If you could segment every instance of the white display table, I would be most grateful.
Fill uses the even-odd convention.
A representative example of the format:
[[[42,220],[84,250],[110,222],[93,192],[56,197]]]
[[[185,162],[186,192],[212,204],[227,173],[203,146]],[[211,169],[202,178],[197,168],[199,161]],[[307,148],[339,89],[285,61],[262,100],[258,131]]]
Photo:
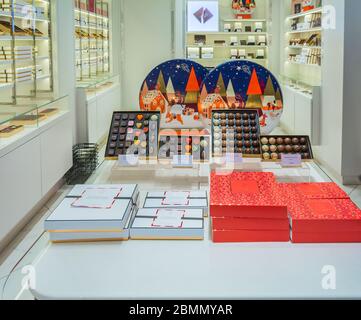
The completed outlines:
[[[206,219],[206,232],[204,241],[136,241],[101,243],[63,244],[46,244],[37,256],[29,260],[34,268],[35,284],[31,291],[37,299],[190,299],[289,298],[361,298],[361,244],[297,245],[289,243],[254,243],[216,244],[212,243],[209,228],[209,219]],[[178,181],[169,177],[169,185],[173,190],[196,189],[208,189],[208,184],[196,184],[188,182],[186,177]],[[144,199],[146,191],[161,189],[165,186],[156,180],[137,178],[141,191],[141,200]],[[5,292],[11,288],[16,278],[21,277],[21,270],[17,270],[8,280],[5,286]],[[336,290],[327,290],[327,280],[335,271]],[[113,167],[110,171],[112,175],[117,168]],[[124,177],[125,181],[129,183],[128,177]],[[319,176],[312,180],[321,180]],[[107,182],[103,180],[95,183]]]

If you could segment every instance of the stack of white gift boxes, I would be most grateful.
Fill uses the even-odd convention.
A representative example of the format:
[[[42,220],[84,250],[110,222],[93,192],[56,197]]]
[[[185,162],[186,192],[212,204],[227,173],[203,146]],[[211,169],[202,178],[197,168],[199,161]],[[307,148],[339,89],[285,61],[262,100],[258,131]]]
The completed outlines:
[[[49,233],[51,242],[83,242],[106,241],[122,241],[130,239],[137,240],[204,240],[204,217],[208,216],[208,199],[206,191],[162,192],[148,192],[142,209],[138,209],[139,197],[138,185],[81,185],[75,186],[45,222],[45,230]]]

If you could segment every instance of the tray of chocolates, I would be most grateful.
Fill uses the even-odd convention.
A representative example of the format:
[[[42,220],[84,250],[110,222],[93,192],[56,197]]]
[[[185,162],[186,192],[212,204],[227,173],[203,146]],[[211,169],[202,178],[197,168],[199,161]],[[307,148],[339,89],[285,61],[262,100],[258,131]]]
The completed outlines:
[[[160,112],[142,112],[114,112],[108,139],[105,157],[108,160],[117,160],[120,155],[136,155],[142,159],[156,159],[158,155],[158,141],[160,121]]]
[[[222,156],[228,153],[235,154],[241,154],[245,157],[251,158],[255,157],[259,158],[261,156],[260,141],[260,131],[259,116],[257,110],[247,109],[240,110],[222,110],[212,111],[212,130],[213,144],[212,148],[213,156],[217,157]]]
[[[281,154],[301,154],[302,160],[305,161],[313,159],[313,154],[310,139],[308,136],[292,136],[261,136],[261,143],[262,157],[264,161],[281,161]]]
[[[159,160],[173,160],[173,156],[192,156],[194,162],[205,162],[209,161],[210,157],[210,134],[208,130],[164,130],[160,132],[159,153]]]
[[[9,125],[11,126],[0,127],[0,138],[8,138],[16,134],[24,129],[24,126],[20,125],[21,126]]]

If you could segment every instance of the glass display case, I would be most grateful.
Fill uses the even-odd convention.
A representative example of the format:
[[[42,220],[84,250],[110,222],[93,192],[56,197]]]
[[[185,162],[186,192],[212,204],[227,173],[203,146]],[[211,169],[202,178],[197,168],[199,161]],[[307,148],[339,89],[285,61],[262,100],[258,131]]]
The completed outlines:
[[[38,100],[28,104],[12,106],[14,105],[5,105],[1,106],[0,121],[0,149],[3,147],[8,145],[20,138],[23,137],[67,112],[68,112],[68,96],[64,96],[56,99],[46,100]]]
[[[80,82],[77,84],[77,88],[82,90],[85,93],[87,102],[88,101],[96,97],[99,95],[103,94],[106,90],[111,89],[114,85],[118,85],[120,80],[118,75],[112,75],[108,75],[98,76],[97,78],[85,80]]]
[[[76,57],[76,75],[78,83],[85,81],[92,80],[96,81],[101,76],[109,74],[111,70],[110,55],[110,21],[109,17],[110,5],[110,0],[75,0],[75,17]]]

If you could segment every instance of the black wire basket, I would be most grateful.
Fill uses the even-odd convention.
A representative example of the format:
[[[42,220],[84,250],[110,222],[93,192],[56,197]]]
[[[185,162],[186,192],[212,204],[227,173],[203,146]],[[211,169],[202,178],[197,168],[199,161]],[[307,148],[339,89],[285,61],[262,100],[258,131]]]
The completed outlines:
[[[98,154],[99,148],[97,144],[78,144],[73,147],[73,166],[66,175],[66,182],[70,185],[78,184],[82,184],[86,182],[86,181],[98,167]]]

